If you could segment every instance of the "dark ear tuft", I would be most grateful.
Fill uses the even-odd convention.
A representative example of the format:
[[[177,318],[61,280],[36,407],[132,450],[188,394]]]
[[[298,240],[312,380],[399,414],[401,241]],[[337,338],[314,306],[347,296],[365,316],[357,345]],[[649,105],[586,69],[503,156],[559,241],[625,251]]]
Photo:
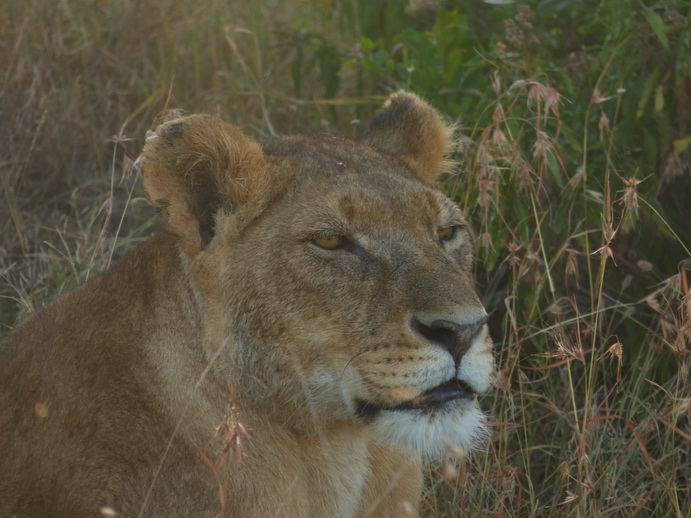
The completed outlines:
[[[164,140],[171,141],[181,138],[183,133],[184,122],[180,121],[166,125],[160,135]]]
[[[450,171],[454,164],[447,157],[452,145],[453,127],[444,123],[438,112],[427,103],[414,94],[408,92],[400,91],[391,95],[381,110],[373,119],[369,125],[365,135],[365,141],[382,151],[397,157],[406,163],[426,183],[434,183],[442,173]]]

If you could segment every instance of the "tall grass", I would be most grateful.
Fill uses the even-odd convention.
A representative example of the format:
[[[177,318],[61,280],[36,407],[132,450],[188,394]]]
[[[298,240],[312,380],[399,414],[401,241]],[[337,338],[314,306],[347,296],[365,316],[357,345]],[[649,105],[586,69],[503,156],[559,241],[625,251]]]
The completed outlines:
[[[464,2],[307,0],[252,2],[241,0],[105,2],[28,0],[0,4],[0,62],[6,64],[0,78],[0,334],[45,301],[106,268],[110,261],[151,233],[157,224],[131,169],[147,131],[166,108],[212,112],[238,124],[255,137],[279,133],[334,131],[353,136],[386,93],[401,86],[421,93],[457,122],[460,174],[448,179],[447,189],[474,221],[478,244],[477,277],[490,317],[500,370],[495,391],[482,402],[492,415],[492,439],[485,450],[430,471],[424,511],[429,516],[691,516],[691,392],[689,383],[691,231],[691,137],[688,122],[691,111],[691,11],[684,1],[656,5],[645,1],[526,2],[502,7],[475,0]]]

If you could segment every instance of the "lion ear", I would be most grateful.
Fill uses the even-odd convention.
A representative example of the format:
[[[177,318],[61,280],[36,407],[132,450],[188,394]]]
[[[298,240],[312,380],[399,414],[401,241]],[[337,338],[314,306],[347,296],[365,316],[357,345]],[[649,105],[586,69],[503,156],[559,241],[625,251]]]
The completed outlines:
[[[162,124],[146,139],[141,164],[145,188],[152,203],[162,215],[169,229],[180,238],[188,253],[192,255],[208,247],[214,237],[218,211],[233,215],[249,204],[256,203],[264,197],[271,181],[271,171],[258,144],[245,136],[238,128],[209,115],[193,115]]]
[[[450,171],[454,164],[448,157],[452,144],[453,127],[445,123],[437,111],[416,95],[408,92],[400,91],[390,96],[379,113],[373,118],[366,131],[364,140],[379,150],[397,157],[407,164],[422,180],[429,184],[433,184],[441,174]]]

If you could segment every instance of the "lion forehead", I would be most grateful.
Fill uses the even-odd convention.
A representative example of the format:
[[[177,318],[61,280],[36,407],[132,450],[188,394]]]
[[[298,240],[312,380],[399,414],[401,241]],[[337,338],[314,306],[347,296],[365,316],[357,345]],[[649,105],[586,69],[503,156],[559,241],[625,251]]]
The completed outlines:
[[[458,207],[440,191],[422,182],[405,163],[362,142],[332,137],[284,137],[268,141],[262,145],[268,160],[283,171],[289,170],[290,184],[280,195],[284,203],[274,203],[269,212],[278,215],[282,209],[290,213],[290,218],[280,215],[280,219],[301,227],[318,226],[317,230],[337,230],[341,227],[352,226],[370,230],[389,228],[396,231],[422,229],[426,232],[435,230],[436,226],[457,224],[465,221]]]
[[[393,173],[419,182],[418,176],[400,158],[381,151],[364,142],[340,137],[317,135],[279,137],[263,141],[261,145],[266,158],[282,167],[289,167],[294,175],[306,176],[323,176],[329,178],[336,178],[346,174],[354,175],[370,173],[374,171]]]

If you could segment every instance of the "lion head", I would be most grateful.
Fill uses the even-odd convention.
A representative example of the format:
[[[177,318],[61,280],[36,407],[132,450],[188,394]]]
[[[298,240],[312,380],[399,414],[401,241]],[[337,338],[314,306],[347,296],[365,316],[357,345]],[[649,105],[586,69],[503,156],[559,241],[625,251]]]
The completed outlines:
[[[388,444],[429,458],[443,455],[447,445],[470,448],[483,436],[483,415],[475,396],[487,390],[492,379],[493,363],[486,313],[474,289],[472,277],[473,239],[466,220],[455,204],[434,185],[451,164],[446,158],[452,131],[431,107],[413,94],[400,92],[391,96],[369,127],[362,142],[327,136],[275,138],[259,144],[247,138],[235,127],[203,114],[163,123],[146,141],[143,172],[147,192],[177,238],[183,262],[204,312],[204,344],[214,374],[234,385],[239,406],[275,419],[291,429],[318,433],[340,422],[352,422]]]

